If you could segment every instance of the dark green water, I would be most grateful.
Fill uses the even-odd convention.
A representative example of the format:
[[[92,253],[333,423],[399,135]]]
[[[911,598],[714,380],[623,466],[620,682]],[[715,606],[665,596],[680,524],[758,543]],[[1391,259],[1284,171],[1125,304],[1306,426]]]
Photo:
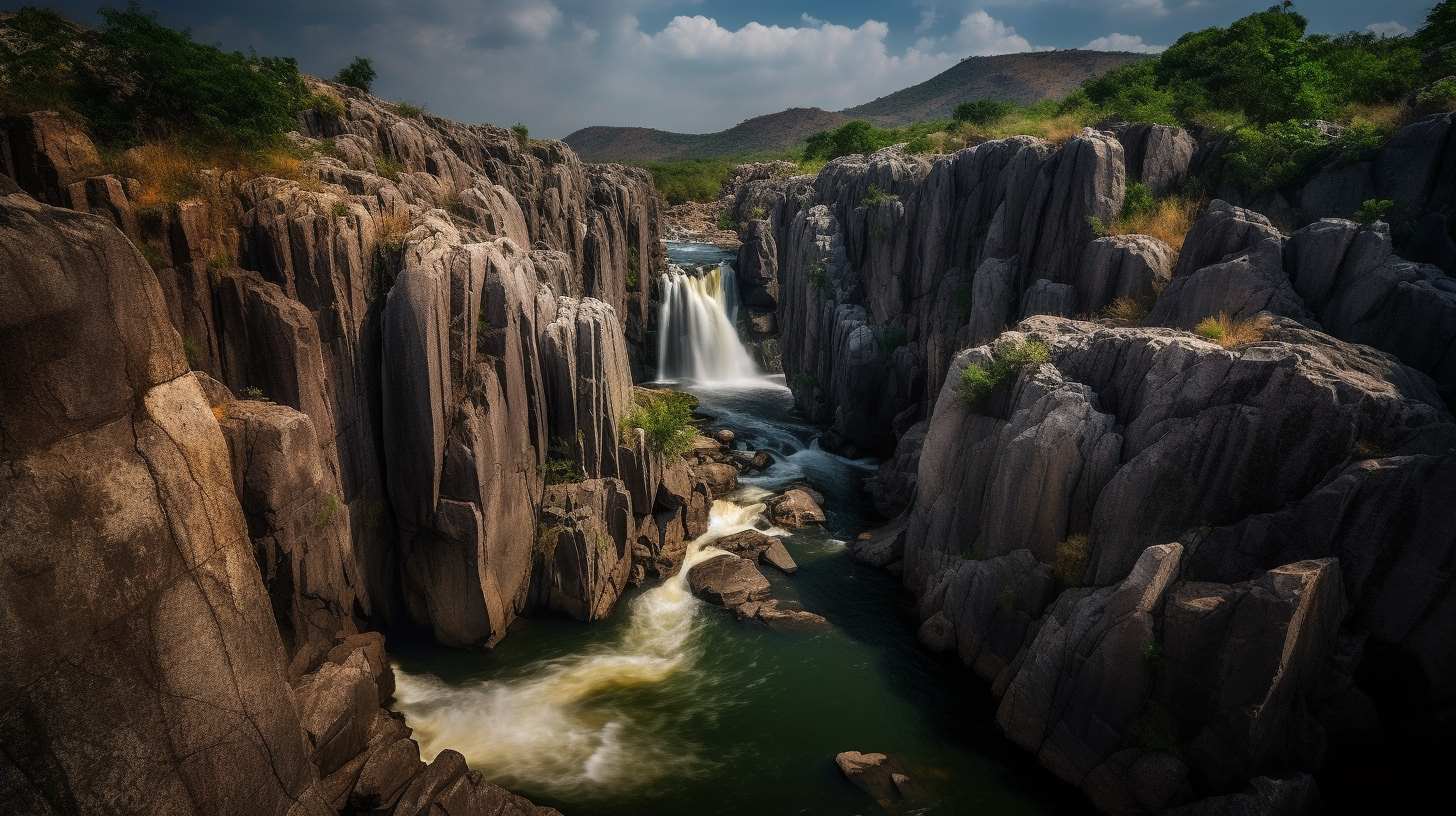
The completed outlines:
[[[735,621],[729,612],[697,602],[680,586],[642,587],[625,597],[609,620],[591,625],[556,619],[522,620],[497,649],[486,654],[391,640],[400,672],[399,710],[403,710],[429,755],[447,747],[458,749],[488,778],[569,814],[869,814],[882,812],[873,801],[841,776],[832,759],[841,750],[896,754],[934,801],[919,814],[1032,814],[1083,811],[1075,797],[1000,736],[986,687],[966,671],[917,648],[905,597],[893,576],[851,562],[842,543],[867,527],[861,509],[871,506],[860,487],[869,463],[851,463],[816,449],[813,431],[790,417],[791,399],[779,382],[697,388],[705,413],[715,415],[753,448],[773,449],[777,464],[728,504],[714,506],[717,530],[738,519],[761,492],[804,478],[826,495],[827,528],[798,531],[784,540],[801,569],[790,577],[765,568],[777,596],[824,615],[832,625],[826,632],[782,633]]]

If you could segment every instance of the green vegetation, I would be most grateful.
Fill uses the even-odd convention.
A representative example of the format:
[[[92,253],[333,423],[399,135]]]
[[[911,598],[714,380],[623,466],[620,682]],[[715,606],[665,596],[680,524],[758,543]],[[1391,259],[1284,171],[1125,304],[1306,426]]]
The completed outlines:
[[[720,230],[731,231],[737,231],[738,226],[734,220],[731,212],[725,209],[719,213],[716,224]]]
[[[347,217],[351,212],[351,210],[347,203],[341,202],[336,202],[332,208],[332,213],[334,217],[339,218]]]
[[[959,395],[968,408],[976,408],[1000,386],[1015,376],[1025,368],[1046,363],[1050,358],[1049,348],[1042,342],[1035,340],[1023,340],[1002,347],[994,351],[992,360],[988,365],[974,364],[967,366],[962,372],[958,388]]]
[[[1155,206],[1154,198],[1148,187],[1140,182],[1132,182],[1127,186],[1121,215],[1123,219],[1129,219],[1141,216],[1152,211]]]
[[[336,120],[344,117],[346,110],[342,100],[330,93],[321,92],[312,94],[308,97],[307,106],[322,115]]]
[[[356,57],[345,67],[336,74],[335,81],[339,83],[362,91],[366,93],[370,92],[377,75],[371,60],[363,57]]]
[[[856,120],[848,123],[834,130],[817,133],[808,138],[802,155],[805,160],[821,160],[826,161],[848,155],[870,153],[898,143],[913,142],[924,137],[922,144],[928,145],[930,134],[945,130],[949,123],[942,121],[934,121],[914,124],[905,127],[886,129],[876,127],[868,122]]]
[[[826,291],[829,287],[829,281],[825,264],[821,261],[810,267],[808,271],[808,280],[811,286],[820,291]]]
[[[669,459],[683,455],[691,449],[696,430],[691,417],[696,400],[690,395],[673,391],[648,391],[638,390],[634,399],[634,405],[622,421],[623,430],[639,429],[644,432],[648,448]]]
[[[314,519],[315,527],[323,528],[335,518],[341,506],[341,502],[337,495],[328,494],[320,500]]]
[[[152,244],[143,241],[139,246],[139,250],[150,267],[155,271],[159,271],[170,266],[162,251]]]
[[[81,117],[104,146],[125,147],[156,138],[186,138],[194,143],[256,149],[278,143],[309,99],[294,60],[228,52],[193,41],[189,34],[163,26],[133,4],[124,10],[102,9],[100,30],[83,32],[52,12],[27,7],[5,25],[11,35],[0,50],[0,73],[11,78],[3,94],[5,113],[54,108]]]
[[[406,102],[398,102],[391,107],[396,115],[406,118],[413,118],[418,119],[424,116],[426,110],[421,106]]]
[[[867,207],[875,207],[887,203],[899,200],[898,196],[886,192],[880,189],[877,185],[871,184],[861,202],[861,205]]]
[[[629,291],[638,289],[640,282],[640,257],[637,247],[629,247],[628,252],[628,260],[626,277],[625,282]]]
[[[528,149],[530,145],[530,141],[529,128],[524,124],[519,122],[510,127],[514,134],[521,149]]]
[[[1370,224],[1385,219],[1394,207],[1395,201],[1388,199],[1370,199],[1363,202],[1360,208],[1354,215],[1354,220],[1362,224]]]
[[[954,122],[985,126],[992,125],[1008,116],[1016,108],[1014,104],[1002,101],[987,99],[983,99],[962,103],[956,107],[953,114]]]
[[[549,454],[543,468],[543,474],[546,485],[567,484],[583,481],[586,477],[581,467],[574,457],[569,447],[564,441],[558,440],[551,445]]]
[[[1428,112],[1441,112],[1456,109],[1456,78],[1445,78],[1421,89],[1416,96],[1416,102],[1421,109]]]
[[[243,389],[242,393],[243,399],[254,401],[267,401],[268,399],[264,391],[260,388],[256,386],[249,386]]]
[[[657,189],[669,204],[674,205],[690,201],[709,202],[718,200],[722,185],[739,161],[731,159],[718,158],[712,159],[685,160],[647,163],[646,167],[652,175]],[[736,226],[723,227],[719,228],[732,229]]]
[[[401,175],[404,171],[403,165],[398,161],[390,157],[384,156],[379,156],[375,162],[375,168],[378,175],[393,181],[398,181]]]

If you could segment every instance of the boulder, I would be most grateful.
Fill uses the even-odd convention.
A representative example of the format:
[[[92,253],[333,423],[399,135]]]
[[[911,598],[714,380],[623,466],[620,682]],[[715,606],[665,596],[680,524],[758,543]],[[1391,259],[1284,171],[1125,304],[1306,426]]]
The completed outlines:
[[[370,728],[380,704],[375,679],[367,658],[362,651],[355,651],[344,663],[325,662],[317,672],[304,678],[297,688],[301,723],[310,741],[312,753],[311,758],[321,776],[327,776],[364,751],[368,743]]]
[[[556,318],[542,327],[539,345],[549,431],[557,446],[555,456],[568,455],[588,477],[617,476],[625,471],[618,459],[619,423],[631,407],[632,377],[625,336],[614,309],[597,299],[560,298],[556,302]]]
[[[770,594],[770,584],[749,559],[730,554],[725,554],[710,558],[695,565],[689,570],[688,579],[689,586],[694,594],[710,602],[731,610],[752,602],[766,600]]]
[[[855,750],[836,754],[835,763],[846,778],[867,793],[882,807],[891,811],[898,811],[905,800],[913,798],[911,778],[898,760],[883,753],[862,753]]]
[[[738,487],[738,470],[731,464],[716,462],[710,462],[693,467],[693,472],[705,481],[714,496],[720,496],[731,492]]]
[[[792,528],[798,528],[813,524],[824,524],[825,516],[818,503],[808,490],[801,488],[793,488],[780,495],[769,500],[767,508],[770,519],[777,525]]]
[[[1065,316],[1069,317],[1076,313],[1077,291],[1072,285],[1064,283],[1056,283],[1046,280],[1037,280],[1024,291],[1019,313],[1023,317],[1039,314]]]

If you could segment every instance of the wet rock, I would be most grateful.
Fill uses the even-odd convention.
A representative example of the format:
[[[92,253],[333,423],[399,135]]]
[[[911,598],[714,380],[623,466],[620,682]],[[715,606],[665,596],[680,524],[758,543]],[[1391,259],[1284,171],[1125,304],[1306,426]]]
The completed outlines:
[[[735,608],[734,612],[740,619],[755,620],[776,631],[791,632],[820,631],[828,626],[828,621],[822,616],[796,607],[786,606],[779,601],[771,599],[763,602],[750,602]]]
[[[910,797],[906,794],[912,790],[910,778],[899,761],[883,753],[863,753],[856,751],[847,751],[836,755],[835,761],[841,772],[847,779],[866,792],[881,806],[890,810],[897,810],[901,802]]]
[[[311,759],[321,775],[328,775],[363,752],[368,742],[369,730],[380,704],[376,683],[367,659],[362,652],[355,652],[342,664],[328,662],[302,681],[297,688],[301,723],[312,745]]]
[[[712,546],[754,561],[776,542],[775,538],[757,530],[744,530],[712,541]]]
[[[738,485],[738,469],[731,464],[714,462],[694,466],[693,472],[705,481],[714,496],[724,495],[736,489]]]
[[[777,525],[790,528],[798,528],[813,524],[823,524],[825,520],[824,512],[808,490],[801,488],[794,488],[777,497],[770,499],[767,507],[770,519]]]
[[[759,555],[761,560],[786,574],[794,574],[798,568],[796,563],[782,542],[776,539]]]
[[[690,570],[688,576],[689,586],[694,594],[710,602],[731,610],[748,603],[767,600],[771,591],[769,583],[751,561],[735,555],[724,554],[696,564]]]
[[[718,430],[713,433],[713,438],[721,445],[725,447],[730,447],[737,435],[730,429],[724,428]]]
[[[750,468],[757,471],[762,471],[767,469],[773,464],[774,460],[772,454],[767,451],[761,450],[754,452],[749,463]]]
[[[954,627],[949,618],[942,612],[938,611],[923,622],[917,631],[917,640],[927,649],[932,652],[939,653],[948,652],[955,648],[956,643]]]
[[[846,544],[850,554],[856,561],[877,567],[885,567],[902,559],[904,552],[904,535],[906,524],[903,516],[881,528],[862,534]]]

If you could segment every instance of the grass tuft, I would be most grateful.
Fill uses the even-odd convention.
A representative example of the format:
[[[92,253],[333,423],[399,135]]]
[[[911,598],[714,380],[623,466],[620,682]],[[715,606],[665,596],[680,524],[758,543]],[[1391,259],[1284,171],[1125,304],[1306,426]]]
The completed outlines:
[[[1021,372],[1024,368],[1038,366],[1049,361],[1050,352],[1046,344],[1036,340],[1026,340],[1012,344],[994,352],[992,360],[988,365],[974,364],[967,366],[962,372],[958,388],[959,395],[968,408],[976,408],[1000,386]]]
[[[1195,326],[1194,333],[1200,337],[1218,344],[1226,350],[1261,341],[1270,329],[1270,319],[1262,316],[1247,320],[1236,320],[1224,311],[1214,316],[1206,317]]]

